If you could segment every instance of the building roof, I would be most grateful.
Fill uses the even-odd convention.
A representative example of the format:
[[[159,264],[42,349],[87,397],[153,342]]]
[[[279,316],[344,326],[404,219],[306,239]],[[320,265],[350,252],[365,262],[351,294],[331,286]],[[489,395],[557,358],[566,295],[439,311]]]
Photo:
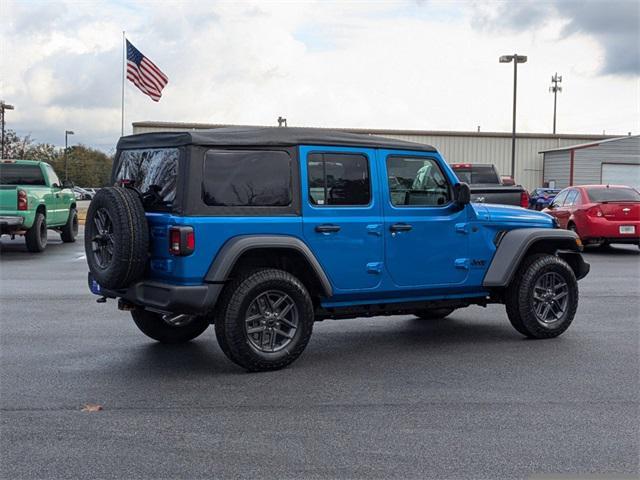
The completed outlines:
[[[122,137],[118,143],[118,149],[125,149],[147,147],[170,147],[188,145],[221,146],[281,146],[312,145],[326,145],[389,148],[435,152],[436,148],[424,144],[328,129],[285,127],[223,127],[206,130],[195,130],[187,131],[143,133]]]
[[[563,151],[568,151],[577,149],[581,149],[594,147],[606,143],[618,141],[631,138],[636,138],[640,137],[640,135],[629,135],[605,139],[594,142],[591,142],[573,145],[550,149],[543,150],[538,153],[543,153]]]
[[[512,132],[466,131],[400,129],[360,128],[323,128],[319,127],[312,130],[341,132],[370,135],[399,135],[422,136],[454,136],[477,137],[488,137],[511,138]],[[228,127],[247,128],[277,128],[264,126],[248,125],[238,125],[207,123],[150,121],[132,122],[133,128],[149,128],[191,130],[216,129]],[[607,139],[619,138],[621,135],[565,134],[535,133],[517,133],[518,138],[577,139],[592,139],[596,141]],[[284,127],[288,128],[299,128],[297,127]]]

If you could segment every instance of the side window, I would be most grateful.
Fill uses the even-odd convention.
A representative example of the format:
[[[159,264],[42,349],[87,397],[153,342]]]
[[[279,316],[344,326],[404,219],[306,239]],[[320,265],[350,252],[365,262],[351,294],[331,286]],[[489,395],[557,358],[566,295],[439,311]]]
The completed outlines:
[[[561,207],[563,204],[569,192],[568,190],[559,193],[554,199],[552,204],[556,207]]]
[[[428,158],[389,156],[386,161],[391,203],[395,206],[442,206],[452,201],[452,191],[449,183],[436,160]]]
[[[308,195],[310,204],[321,206],[325,205],[356,206],[368,205],[371,200],[371,191],[369,175],[369,166],[367,156],[356,154],[314,153],[307,156],[308,184]]]
[[[578,192],[577,190],[573,190],[569,192],[565,201],[565,205],[570,206],[570,205],[574,205],[578,196]]]
[[[291,160],[287,152],[279,151],[254,151],[210,150],[205,154],[202,188],[202,196],[205,203],[211,206],[239,206],[264,207],[287,206],[291,204],[292,198],[291,192],[292,186]]]
[[[50,181],[51,187],[55,184],[59,185],[60,187],[61,183],[58,177],[53,169],[50,165],[46,165],[47,175]]]

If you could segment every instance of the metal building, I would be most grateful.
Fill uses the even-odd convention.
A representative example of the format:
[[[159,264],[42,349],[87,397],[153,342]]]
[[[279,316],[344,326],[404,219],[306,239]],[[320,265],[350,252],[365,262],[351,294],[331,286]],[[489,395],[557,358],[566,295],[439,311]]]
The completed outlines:
[[[571,185],[600,184],[619,184],[631,186],[640,190],[640,135],[617,138],[540,151],[543,155],[543,180],[556,188],[564,188]]]
[[[474,132],[372,129],[349,128],[336,128],[336,130],[354,133],[376,135],[433,145],[441,152],[449,163],[494,163],[502,175],[509,175],[511,166],[511,133],[503,132]],[[515,181],[530,190],[543,184],[543,164],[541,151],[588,142],[596,142],[616,136],[579,134],[548,134],[520,133],[517,137]],[[145,133],[157,131],[176,131],[217,128],[233,125],[214,124],[162,122],[133,122],[133,133]]]

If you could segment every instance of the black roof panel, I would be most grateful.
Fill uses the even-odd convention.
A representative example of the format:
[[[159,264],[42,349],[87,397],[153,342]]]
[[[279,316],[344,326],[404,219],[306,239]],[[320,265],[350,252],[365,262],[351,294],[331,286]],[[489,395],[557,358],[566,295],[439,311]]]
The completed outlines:
[[[436,152],[435,148],[429,145],[376,136],[350,133],[327,129],[288,127],[226,127],[206,130],[195,130],[180,132],[162,132],[139,134],[121,137],[117,145],[118,149],[128,149],[150,147],[169,147],[189,145],[218,146],[285,146],[308,145],[341,146],[397,149]]]

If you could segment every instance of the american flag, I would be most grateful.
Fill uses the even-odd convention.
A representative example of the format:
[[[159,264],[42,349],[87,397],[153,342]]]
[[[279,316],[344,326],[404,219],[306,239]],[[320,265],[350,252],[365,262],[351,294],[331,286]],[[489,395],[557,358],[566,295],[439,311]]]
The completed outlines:
[[[162,71],[127,40],[126,42],[127,54],[127,78],[143,92],[150,97],[153,101],[158,102],[161,97],[163,89],[168,82],[168,78]]]

